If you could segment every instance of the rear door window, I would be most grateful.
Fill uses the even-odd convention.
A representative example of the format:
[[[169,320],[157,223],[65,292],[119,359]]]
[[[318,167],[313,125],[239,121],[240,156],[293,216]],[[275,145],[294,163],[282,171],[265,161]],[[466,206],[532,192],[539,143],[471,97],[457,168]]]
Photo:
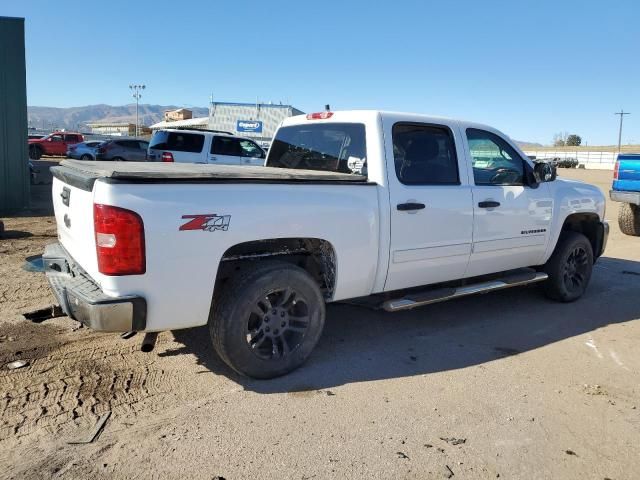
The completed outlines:
[[[392,133],[395,167],[397,177],[404,185],[451,185],[460,184],[457,159],[454,140],[450,129],[444,126],[408,123],[398,123],[394,125]]]
[[[353,173],[366,174],[366,152],[365,129],[364,124],[352,123],[320,123],[316,124],[306,124],[284,127],[279,129],[271,146],[267,162],[267,166],[282,168],[319,170],[347,173]]]
[[[242,152],[239,140],[235,138],[219,136],[215,136],[213,141],[211,149],[211,153],[214,154],[230,156],[241,156]]]
[[[204,141],[204,135],[202,134],[182,132],[176,132],[158,131],[153,134],[150,144],[150,149],[168,150],[173,151],[193,153],[198,153],[202,152]]]

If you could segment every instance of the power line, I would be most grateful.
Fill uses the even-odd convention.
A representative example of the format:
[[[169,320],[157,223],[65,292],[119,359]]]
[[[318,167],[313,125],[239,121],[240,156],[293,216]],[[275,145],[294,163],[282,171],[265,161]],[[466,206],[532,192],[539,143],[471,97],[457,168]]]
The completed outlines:
[[[621,116],[620,117],[619,129],[618,148],[618,153],[620,153],[621,149],[621,139],[622,133],[623,119],[624,115],[628,115],[631,113],[629,112],[625,112],[622,108],[620,112],[616,112],[613,114]]]

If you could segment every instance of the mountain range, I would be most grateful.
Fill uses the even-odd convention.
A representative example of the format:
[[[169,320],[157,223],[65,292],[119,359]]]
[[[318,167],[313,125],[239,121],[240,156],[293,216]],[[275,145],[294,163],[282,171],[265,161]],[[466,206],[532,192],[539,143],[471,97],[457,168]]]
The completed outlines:
[[[85,124],[96,122],[135,123],[135,103],[122,106],[114,106],[102,104],[64,108],[37,106],[28,106],[28,112],[29,126],[41,129],[50,129],[54,128],[80,130],[84,131],[88,130]],[[141,125],[149,126],[163,120],[164,111],[182,108],[174,105],[160,105],[140,104],[139,109],[139,120]],[[183,107],[192,110],[194,117],[208,116],[208,107]],[[543,146],[538,143],[515,140],[523,149],[531,149]]]
[[[28,106],[28,119],[30,127],[51,129],[52,128],[86,130],[86,123],[94,122],[135,123],[136,113],[135,103],[121,106],[114,106],[102,104],[64,108],[37,106]],[[173,105],[159,105],[139,104],[139,124],[148,126],[163,120],[163,111],[184,108]],[[192,110],[194,117],[208,116],[208,107],[183,107]]]

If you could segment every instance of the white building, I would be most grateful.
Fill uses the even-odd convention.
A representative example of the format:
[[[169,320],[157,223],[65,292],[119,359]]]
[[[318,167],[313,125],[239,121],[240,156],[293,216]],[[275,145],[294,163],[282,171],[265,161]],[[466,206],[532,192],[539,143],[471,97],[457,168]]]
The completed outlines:
[[[159,122],[150,126],[151,130],[156,130],[168,128],[181,128],[204,129],[208,129],[209,117],[198,117],[182,120],[173,120],[167,121],[167,120]]]
[[[278,126],[284,119],[292,116],[305,114],[302,111],[290,105],[286,105],[267,103],[245,103],[223,102],[211,102],[208,129],[227,131],[240,136],[245,136],[259,142],[271,142]]]

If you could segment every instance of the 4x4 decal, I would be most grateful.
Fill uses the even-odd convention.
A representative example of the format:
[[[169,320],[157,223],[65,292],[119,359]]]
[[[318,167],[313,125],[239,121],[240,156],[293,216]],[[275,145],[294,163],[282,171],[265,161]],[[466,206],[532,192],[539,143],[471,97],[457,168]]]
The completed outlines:
[[[197,215],[183,215],[181,219],[192,219],[180,226],[179,231],[193,230],[200,230],[212,232],[218,230],[227,231],[230,223],[231,215],[203,214]]]

